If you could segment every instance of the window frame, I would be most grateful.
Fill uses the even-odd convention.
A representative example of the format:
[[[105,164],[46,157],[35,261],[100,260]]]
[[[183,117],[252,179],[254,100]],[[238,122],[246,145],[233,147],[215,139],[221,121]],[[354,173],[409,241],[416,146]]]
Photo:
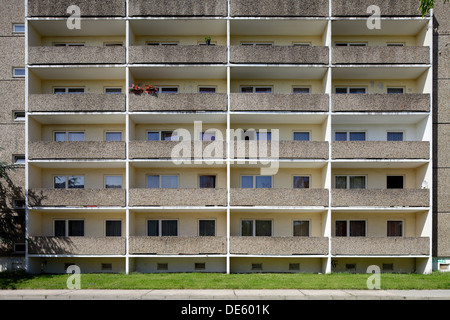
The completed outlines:
[[[387,86],[386,89],[386,94],[405,94],[406,90],[407,89],[403,86]],[[391,89],[400,89],[403,91],[400,93],[396,93],[390,92],[392,93],[387,92]]]
[[[104,132],[104,141],[106,142],[123,141],[123,131],[115,130],[107,130],[105,131]],[[121,137],[121,139],[119,140],[107,140],[107,134],[109,134],[110,133],[120,133]]]
[[[270,236],[264,236],[267,237],[273,237],[274,225],[274,220],[272,219],[251,219],[241,218],[240,221],[240,236],[246,237],[248,236],[244,236],[242,232],[243,231],[242,224],[243,221],[252,221],[252,235],[247,237],[260,237],[256,235],[256,221],[270,221],[271,223],[271,229]]]
[[[76,131],[68,131],[58,130],[54,130],[52,133],[54,142],[84,142],[86,137],[86,133],[84,130]],[[83,140],[69,140],[69,135],[72,133],[81,134],[82,132],[83,136]],[[64,133],[65,135],[65,140],[63,141],[57,141],[56,138],[56,134],[58,133]]]
[[[273,85],[240,85],[239,88],[239,93],[251,93],[249,92],[242,92],[242,89],[245,88],[252,88],[252,94],[259,93],[274,93]],[[258,88],[265,89],[270,89],[270,92],[256,92],[257,87]]]
[[[71,189],[85,189],[85,175],[81,175],[63,174],[57,174],[53,175],[53,189],[62,189],[66,190]],[[69,177],[83,177],[83,188],[69,188],[68,180],[69,182]],[[55,178],[58,177],[65,177],[65,187],[63,188],[56,188],[55,185]]]
[[[312,186],[312,176],[310,175],[304,174],[306,175],[300,174],[292,174],[292,188],[295,189],[312,189],[311,184]],[[308,188],[295,188],[295,177],[308,177],[309,181],[308,184],[309,184]]]
[[[123,223],[122,219],[105,219],[104,222],[104,236],[107,237],[122,237],[123,233]],[[120,235],[107,235],[107,222],[120,222]]]
[[[197,93],[217,93],[217,86],[200,85],[199,85],[197,88]],[[212,89],[214,89],[214,92],[203,92],[199,91],[203,88]]]
[[[214,221],[214,234],[212,236],[214,236],[214,237],[217,236],[217,219],[215,218],[202,218],[197,220],[197,235],[200,237],[204,237],[204,236],[200,234],[200,221]],[[208,235],[210,238],[211,236],[212,235]]]
[[[198,188],[201,189],[213,189],[217,188],[217,182],[218,178],[217,174],[198,174],[198,180],[197,178],[198,184]],[[205,176],[210,177],[214,177],[214,187],[210,188],[205,187],[201,187],[200,180],[201,177],[207,177]]]
[[[52,90],[53,94],[82,94],[86,93],[86,88],[84,87],[70,87],[72,86],[65,87],[55,86],[51,88],[53,89]],[[68,91],[71,89],[81,89],[84,91],[82,92],[76,93],[72,93]],[[63,93],[55,93],[56,88],[57,89],[63,89],[66,91]]]
[[[310,130],[301,131],[297,130],[293,130],[292,133],[292,137],[293,141],[311,141],[312,131]],[[300,133],[303,134],[307,133],[309,135],[308,140],[295,140],[295,135],[296,133]]]
[[[311,237],[311,219],[293,219],[292,222],[292,237]],[[308,223],[308,235],[306,236],[296,236],[295,233],[295,222],[299,222],[297,221],[303,221],[301,222],[307,221]]]
[[[366,42],[358,42],[340,41],[335,41],[334,44],[335,47],[344,47],[342,46],[350,47],[354,46],[359,47],[367,47],[368,45],[368,43]]]
[[[12,158],[13,165],[24,166],[26,163],[26,158],[25,154],[15,154],[12,156],[13,160]],[[22,159],[23,159],[23,162],[19,160]]]
[[[253,177],[252,184],[252,188],[245,188],[246,189],[272,189],[274,181],[273,176],[269,175],[259,175],[245,174],[241,174],[240,177],[240,188],[243,188],[242,185],[242,177],[247,176],[251,176]],[[257,188],[256,185],[256,177],[259,176],[270,177],[271,179],[271,187],[267,188]]]
[[[348,141],[346,142],[353,141],[370,141],[366,138],[368,138],[368,131],[366,130],[337,130],[333,131],[333,141],[338,141],[336,142],[343,141]],[[365,137],[365,140],[350,140],[351,133],[364,133]],[[346,133],[346,140],[336,140],[336,133]]]
[[[23,23],[13,23],[12,26],[12,33],[15,34],[25,34],[26,30],[25,28],[25,24]],[[17,27],[19,26],[22,26],[23,27],[23,31],[17,31],[16,28]]]
[[[123,189],[123,175],[111,174],[105,174],[103,180],[104,183],[103,184],[104,189]],[[119,188],[107,188],[106,185],[106,181],[107,177],[121,177],[121,187]]]
[[[403,219],[390,219],[386,220],[386,236],[389,238],[393,237],[396,238],[401,238],[405,237],[405,220]],[[401,222],[401,235],[399,236],[393,236],[388,234],[389,232],[389,222]]]
[[[336,174],[338,175],[334,175],[334,189],[349,190],[368,189],[367,187],[368,185],[368,175],[356,174],[344,175],[346,174]],[[365,179],[365,184],[364,182],[365,187],[363,188],[350,188],[350,177],[364,177]],[[346,188],[336,188],[336,178],[339,177],[343,177],[345,176],[346,178]]]
[[[12,74],[13,78],[25,78],[26,76],[26,68],[22,67],[13,67],[12,70]],[[15,72],[19,70],[23,70],[24,73],[25,74],[21,75],[15,74],[17,73]]]
[[[119,87],[111,86],[105,86],[103,89],[103,93],[106,94],[123,94],[123,88],[118,86]],[[120,92],[107,92],[105,91],[109,89],[116,89],[114,90],[120,89]]]
[[[162,140],[162,136],[163,132],[171,132],[173,136],[174,131],[175,132],[175,128],[174,130],[146,130],[146,141],[179,141],[179,137],[178,134],[172,137],[175,137],[175,140]],[[158,133],[158,140],[148,140],[148,134],[151,133]]]
[[[64,219],[56,218],[58,219],[53,219],[53,233],[52,233],[54,237],[85,237],[86,235],[86,226],[85,219]],[[73,236],[69,235],[69,221],[82,221],[83,223],[83,235],[81,236]],[[64,221],[65,225],[64,236],[56,236],[56,221]]]
[[[301,86],[295,85],[297,86],[292,86],[292,94],[311,94],[312,90],[311,86]],[[308,92],[295,92],[295,89],[308,89]]]
[[[176,221],[176,235],[172,236],[169,236],[165,235],[164,237],[172,237],[179,236],[179,219],[146,219],[146,236],[149,237],[163,237],[162,233],[162,221]],[[158,225],[158,235],[156,236],[149,236],[148,221],[157,221]]]
[[[179,189],[180,187],[180,174],[146,174],[146,188],[149,189]],[[162,185],[162,178],[165,177],[177,177],[177,187],[175,188],[163,188]],[[149,180],[148,180],[150,176],[158,176],[159,180],[159,184],[158,188],[153,188],[149,187]]]
[[[12,112],[12,117],[14,122],[22,122],[26,121],[26,112],[24,111],[16,110]],[[23,117],[18,117],[17,114],[19,113],[23,113]]]
[[[336,90],[337,89],[346,89],[346,93],[345,94],[367,94],[368,90],[367,86],[355,86],[357,85],[351,86],[343,86],[335,85],[333,94],[343,94],[345,93],[337,93]],[[351,89],[364,89],[364,93],[351,93],[350,90]]]
[[[401,130],[395,131],[388,130],[390,131],[386,131],[386,141],[405,141],[405,131],[399,131]],[[401,133],[402,135],[402,140],[389,140],[388,137],[390,133]]]
[[[366,238],[368,233],[367,234],[368,228],[367,219],[336,219],[334,225],[334,237],[345,237],[349,238],[354,237],[362,237]],[[364,236],[351,236],[351,229],[350,231],[351,226],[351,222],[360,222],[358,221],[363,221],[364,223]],[[339,220],[339,222],[345,221],[346,223],[346,235],[344,236],[340,236],[336,235],[337,227],[336,229],[336,224]]]

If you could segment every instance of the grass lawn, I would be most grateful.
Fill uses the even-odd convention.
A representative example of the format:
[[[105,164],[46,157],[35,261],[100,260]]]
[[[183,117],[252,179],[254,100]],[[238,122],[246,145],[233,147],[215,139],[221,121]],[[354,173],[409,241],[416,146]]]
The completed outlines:
[[[367,280],[371,274],[351,274],[345,273],[323,274],[235,274],[205,273],[182,273],[148,274],[133,273],[128,275],[122,274],[81,274],[81,289],[367,289]],[[429,275],[413,274],[390,274],[384,273],[380,275],[381,289],[398,289],[402,290],[413,289],[450,289],[450,273],[435,272]],[[0,289],[67,289],[66,285],[69,275],[32,275],[21,273],[0,273]]]

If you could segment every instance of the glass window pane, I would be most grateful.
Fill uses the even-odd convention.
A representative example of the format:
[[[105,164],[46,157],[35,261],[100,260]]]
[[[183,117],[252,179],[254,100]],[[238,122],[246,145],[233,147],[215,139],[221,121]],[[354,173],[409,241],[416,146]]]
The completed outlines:
[[[364,237],[365,235],[365,221],[350,221],[350,236],[355,237]]]
[[[402,235],[402,221],[388,221],[387,224],[387,236],[390,237],[396,236],[401,237]]]
[[[177,134],[171,131],[162,131],[161,134],[161,140],[164,141],[178,141],[178,139]]]
[[[122,227],[121,221],[106,221],[106,236],[119,236],[120,238],[122,231]]]
[[[347,88],[335,88],[335,93],[338,94],[347,94],[348,91]]]
[[[350,132],[350,141],[366,141],[366,133],[364,132]]]
[[[161,188],[178,188],[178,176],[161,176]]]
[[[242,220],[241,223],[241,232],[242,236],[253,236],[253,220]]]
[[[53,94],[65,94],[66,92],[66,88],[54,88],[53,92],[55,93]]]
[[[105,188],[122,188],[122,176],[105,176]]]
[[[177,236],[178,234],[177,229],[178,221],[176,220],[162,220],[161,223],[162,232],[161,233],[162,236]]]
[[[253,87],[241,87],[241,93],[253,93]]]
[[[216,176],[200,176],[200,179],[199,184],[200,188],[215,188],[215,184]]]
[[[84,88],[68,88],[68,93],[71,94],[79,94],[84,93],[85,89],[84,91]]]
[[[256,176],[256,188],[272,188],[272,176]]]
[[[403,189],[404,187],[404,177],[402,176],[387,176],[387,189]]]
[[[272,221],[270,220],[256,220],[255,223],[255,228],[256,228],[255,232],[255,236],[271,236],[272,234]]]
[[[216,88],[214,87],[199,87],[199,93],[214,93],[216,92]]]
[[[310,141],[310,133],[308,132],[294,132],[294,141]]]
[[[294,221],[293,224],[294,231],[293,234],[295,236],[309,236],[309,221],[305,220],[303,221]]]
[[[55,132],[54,135],[54,141],[66,141],[66,133],[64,132]]]
[[[366,89],[364,88],[349,88],[349,93],[354,94],[364,94],[366,93]]]
[[[253,188],[253,176],[241,176],[241,188]]]
[[[293,88],[293,93],[310,93],[310,88],[300,88],[296,87],[298,88]]]
[[[347,132],[336,132],[335,135],[335,141],[347,141]]]
[[[85,141],[85,136],[84,132],[69,132],[68,135],[68,141]]]
[[[66,176],[54,176],[54,188],[57,189],[62,189],[66,188]]]
[[[261,140],[270,141],[271,139],[271,132],[258,132],[256,133],[257,135],[257,140]]]
[[[65,228],[66,224],[65,220],[55,220],[54,225],[54,236],[66,236],[66,232]]]
[[[122,141],[122,133],[120,132],[106,132],[105,135],[105,140],[108,141]]]
[[[293,181],[293,188],[310,188],[310,177],[308,176],[294,176]]]
[[[122,88],[105,88],[105,93],[108,94],[118,94],[122,93]]]
[[[150,236],[159,236],[159,221],[157,220],[148,220],[147,223],[147,235]]]
[[[335,179],[335,188],[338,189],[346,189],[347,187],[347,176],[336,176]]]
[[[335,236],[347,236],[347,221],[336,221],[335,224]]]
[[[15,24],[13,27],[13,32],[16,33],[25,33],[25,25],[23,24]]]
[[[160,177],[157,175],[147,176],[147,187],[150,188],[160,188]]]
[[[85,188],[84,187],[84,176],[69,176],[68,179],[68,188],[81,189]]]
[[[14,68],[13,73],[14,77],[25,77],[25,69],[23,68]]]
[[[82,220],[69,220],[68,223],[68,230],[69,236],[84,236],[84,221]]]
[[[272,92],[272,88],[270,87],[256,87],[255,89],[255,93],[270,93]]]
[[[402,88],[387,88],[387,93],[392,94],[402,94],[404,93],[404,89]]]
[[[164,88],[160,88],[159,92],[160,91],[162,93],[178,93],[178,88],[174,87],[168,87]],[[172,45],[171,43],[170,45]]]
[[[199,220],[199,236],[215,236],[215,220]]]
[[[159,132],[148,132],[147,135],[147,140],[150,141],[159,141]]]
[[[387,135],[387,141],[403,141],[403,132],[388,132]]]
[[[365,176],[350,176],[350,189],[363,189],[366,187],[365,184]]]

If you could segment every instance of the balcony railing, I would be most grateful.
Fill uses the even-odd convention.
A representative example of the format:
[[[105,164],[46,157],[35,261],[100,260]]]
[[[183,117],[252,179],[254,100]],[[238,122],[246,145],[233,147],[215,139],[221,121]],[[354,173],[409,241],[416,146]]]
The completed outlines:
[[[28,0],[28,16],[32,17],[36,16],[55,17],[67,17],[72,14],[67,12],[69,6],[75,5],[80,8],[81,17],[91,17],[114,16],[118,16],[122,17],[126,16],[126,2],[122,0],[95,1],[75,0],[61,0],[57,1],[49,0]]]
[[[129,157],[132,159],[157,159],[190,160],[195,158],[204,159],[224,159],[226,154],[226,147],[224,141],[199,141],[130,141],[129,146]],[[218,149],[218,154],[213,150],[216,146]],[[213,147],[210,145],[214,143]]]
[[[270,1],[266,0],[232,0],[230,3],[231,16],[267,16],[290,17],[316,16],[321,16],[323,17],[328,15],[328,0],[319,0],[315,1],[311,0],[298,1],[294,0],[274,0]]]
[[[201,0],[129,0],[129,16],[174,16],[178,17],[183,16],[218,16],[222,17],[227,16],[227,0],[211,0],[207,1]]]
[[[220,236],[169,236],[157,237],[135,236],[130,236],[130,254],[171,254],[175,255],[180,254],[226,254],[227,248],[226,237]]]
[[[46,47],[29,47],[28,50],[29,64],[43,64],[45,65],[56,64],[124,64],[126,61],[125,47],[113,46],[107,47],[75,46],[61,47],[50,46]]]
[[[126,159],[125,148],[125,142],[121,141],[74,141],[66,142],[56,141],[29,141],[29,160],[44,159]]]
[[[129,192],[129,205],[132,206],[226,206],[227,198],[227,190],[220,188],[181,188],[177,189],[161,188],[132,188]]]
[[[418,8],[419,6],[415,0],[396,1],[386,0],[361,0],[357,1],[351,0],[332,0],[332,16],[368,16],[374,14],[370,10],[368,13],[368,6],[375,5],[379,7],[381,12],[381,16],[422,16]]]
[[[125,94],[86,94],[29,94],[29,111],[32,112],[124,112],[126,109],[126,100]]]
[[[266,255],[324,255],[328,254],[328,238],[324,237],[273,237],[259,236],[255,237],[241,236],[232,236],[230,239],[230,254],[243,254]]]
[[[28,241],[28,254],[57,255],[125,255],[125,244],[126,240],[125,237],[65,237],[43,236],[31,236]]]
[[[31,207],[62,207],[66,206],[71,207],[117,207],[115,206],[124,207],[125,205],[125,190],[121,189],[39,189],[30,189],[28,193],[29,205]]]
[[[235,46],[231,46],[230,51],[230,61],[233,63],[254,63],[277,64],[328,64],[328,53],[329,51],[327,47],[311,46],[247,46],[237,45]]]
[[[362,47],[350,46],[352,47],[332,47],[332,63],[335,64],[426,64],[430,63],[430,48],[425,46],[419,47],[405,46],[401,47],[395,46],[382,46],[372,47],[368,46]]]
[[[234,146],[234,152],[233,157],[241,159],[246,158],[269,158],[267,157],[286,159],[328,159],[328,149],[329,147],[328,142],[322,141],[278,141],[278,146],[271,141],[241,140],[235,140],[233,144]]]
[[[231,111],[287,111],[310,112],[328,112],[328,94],[275,94],[243,93],[231,93],[231,101],[230,105]]]
[[[430,203],[430,193],[429,189],[333,189],[331,193],[332,203],[331,202],[332,207],[352,207],[356,206],[369,207],[428,207]]]
[[[334,237],[331,240],[332,255],[337,255],[430,255],[430,237]]]
[[[230,193],[230,204],[233,206],[328,206],[328,196],[329,194],[327,189],[292,189],[287,188],[283,189],[279,188],[231,188]]]
[[[130,111],[227,111],[227,95],[218,93],[188,93],[168,94],[160,93],[156,96],[148,95],[149,94],[141,95],[130,95],[129,100],[129,105]]]
[[[430,155],[430,144],[426,141],[336,141],[332,143],[332,158],[335,159],[429,159]]]
[[[332,94],[332,111],[335,112],[430,112],[430,94]]]

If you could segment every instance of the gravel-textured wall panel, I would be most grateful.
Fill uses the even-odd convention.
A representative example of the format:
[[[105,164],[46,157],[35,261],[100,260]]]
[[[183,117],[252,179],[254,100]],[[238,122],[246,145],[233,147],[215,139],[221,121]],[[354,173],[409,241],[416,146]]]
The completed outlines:
[[[130,239],[130,253],[133,254],[226,254],[227,246],[226,241],[226,237],[220,236],[215,237],[213,236],[170,236],[156,237],[132,236]]]
[[[277,255],[290,255],[313,254],[324,255],[328,254],[328,238],[324,237],[266,237],[260,236],[256,237],[232,236],[230,239],[230,253],[235,254],[254,254]]]
[[[81,17],[96,16],[119,16],[123,17],[126,16],[126,0],[110,0],[106,1],[100,0],[60,0],[56,1],[52,0],[28,0],[28,16],[32,17],[34,16],[67,17],[72,15],[71,13],[67,13],[69,6],[75,5],[79,7]]]
[[[438,79],[434,84],[434,91],[437,96],[437,104],[435,99],[433,108],[434,116],[434,122],[441,123],[450,123],[450,79]]]
[[[281,159],[328,159],[328,150],[329,146],[328,142],[322,141],[278,141],[278,157]],[[234,140],[233,144],[234,148],[234,152],[233,157],[241,159],[245,157],[252,158],[265,158],[270,157],[277,158],[277,147],[270,141],[249,141],[239,140],[241,141]],[[256,147],[252,146],[256,143]]]
[[[290,0],[231,0],[230,7],[231,16],[277,16],[281,17],[312,16],[322,16],[320,17],[328,16],[328,10],[329,4],[328,0],[304,0],[302,1]]]
[[[332,94],[332,111],[335,112],[430,112],[430,94]]]
[[[332,16],[368,16],[374,13],[371,11],[367,12],[369,6],[374,5],[379,7],[381,12],[381,16],[421,16],[419,9],[418,11],[419,3],[415,0],[404,0],[400,1],[384,0],[330,0],[332,3]]]
[[[75,207],[96,206],[100,206],[104,207],[111,206],[125,206],[125,190],[121,189],[30,189],[28,193],[29,206],[36,207],[71,206]]]
[[[32,112],[124,112],[126,109],[126,94],[90,94],[87,93],[83,94],[29,94],[29,111]]]
[[[450,34],[450,18],[449,20],[450,12],[450,6],[446,3],[443,2],[445,1],[435,1],[433,13],[434,18],[435,22],[434,25],[434,29],[436,33],[442,35],[446,34]]]
[[[429,159],[430,155],[430,143],[426,141],[336,141],[332,143],[332,158],[335,159]]]
[[[129,189],[129,206],[226,206],[227,198],[227,190],[220,188],[201,188],[203,189],[191,188],[168,189],[162,188],[160,189],[146,188]]]
[[[227,15],[227,0],[207,0],[209,1],[201,0],[129,0],[129,15],[132,16],[204,16],[219,16],[223,17]]]
[[[195,45],[179,45],[175,46],[133,46],[129,47],[129,63],[163,63],[161,64],[169,63],[200,63],[223,64],[227,62],[227,47],[225,46],[214,45],[210,46],[204,45],[205,46]]]
[[[13,155],[25,155],[25,127],[23,121],[22,123],[8,124],[0,124],[0,135],[1,139],[0,148],[0,161],[3,161],[9,164],[13,163]]]
[[[12,25],[16,23],[24,22],[24,14],[25,10],[24,8],[25,2],[22,0],[0,0],[0,36],[15,36],[22,37],[22,41],[24,41],[24,34],[16,35],[18,34],[13,34],[13,30]]]
[[[126,62],[126,48],[124,47],[113,46],[109,47],[85,46],[80,46],[58,47],[50,46],[48,47],[29,47],[28,52],[29,64],[122,64]]]
[[[269,94],[247,93],[231,93],[231,101],[230,105],[231,111],[291,111],[314,112],[328,112],[328,94]]]
[[[328,206],[328,196],[329,194],[327,189],[297,189],[265,188],[231,188],[230,193],[230,202],[232,206]]]
[[[450,168],[450,124],[439,124],[436,129],[437,135],[437,144],[435,147],[437,152],[437,156],[436,163],[438,167],[443,167]]]
[[[438,41],[438,47],[437,60],[435,63],[435,65],[437,61],[437,78],[442,79],[450,79],[450,35],[442,35],[434,39]]]
[[[0,81],[0,101],[2,102],[2,106],[0,109],[0,123],[13,123],[13,111],[25,111],[25,81]]]
[[[411,46],[397,47],[379,46],[373,47],[368,46],[364,47],[332,47],[332,63],[335,64],[426,64],[430,63],[430,48],[426,46]]]
[[[333,189],[331,194],[332,198],[332,203],[330,204],[334,207],[361,206],[378,207],[376,206],[389,207],[426,207],[430,205],[430,189]]]
[[[449,194],[450,186],[450,168],[434,168],[435,179],[437,180],[437,190],[436,188],[433,190],[437,198],[434,204],[438,212],[447,213],[445,212],[450,212],[450,198]]]
[[[236,45],[230,47],[230,62],[235,63],[257,63],[280,64],[328,64],[328,54],[329,52],[328,47],[316,46],[248,46]]]
[[[450,213],[439,213],[437,216],[438,223],[437,242],[437,256],[442,257],[450,257],[450,231],[449,233],[450,227]]]
[[[333,237],[331,245],[333,255],[428,255],[430,252],[430,237]]]
[[[129,141],[129,157],[132,159],[171,159],[194,160],[194,158],[213,159],[224,159],[226,152],[225,142],[215,141],[199,141]]]
[[[125,237],[49,237],[37,236],[29,238],[28,247],[30,254],[72,254],[85,255],[89,254],[106,255],[121,255],[125,254]]]
[[[154,96],[147,94],[137,95],[131,94],[129,98],[129,105],[130,111],[227,111],[227,94],[215,93],[189,93],[167,94],[161,93]]]
[[[2,51],[0,55],[0,80],[10,80],[15,79],[23,81],[26,79],[24,77],[18,78],[13,78],[13,67],[24,68],[25,66],[25,44],[24,37],[0,37],[0,47]],[[12,28],[12,25],[9,26]]]
[[[120,141],[72,141],[68,142],[42,141],[29,141],[29,159],[126,159],[125,148],[126,142]]]

